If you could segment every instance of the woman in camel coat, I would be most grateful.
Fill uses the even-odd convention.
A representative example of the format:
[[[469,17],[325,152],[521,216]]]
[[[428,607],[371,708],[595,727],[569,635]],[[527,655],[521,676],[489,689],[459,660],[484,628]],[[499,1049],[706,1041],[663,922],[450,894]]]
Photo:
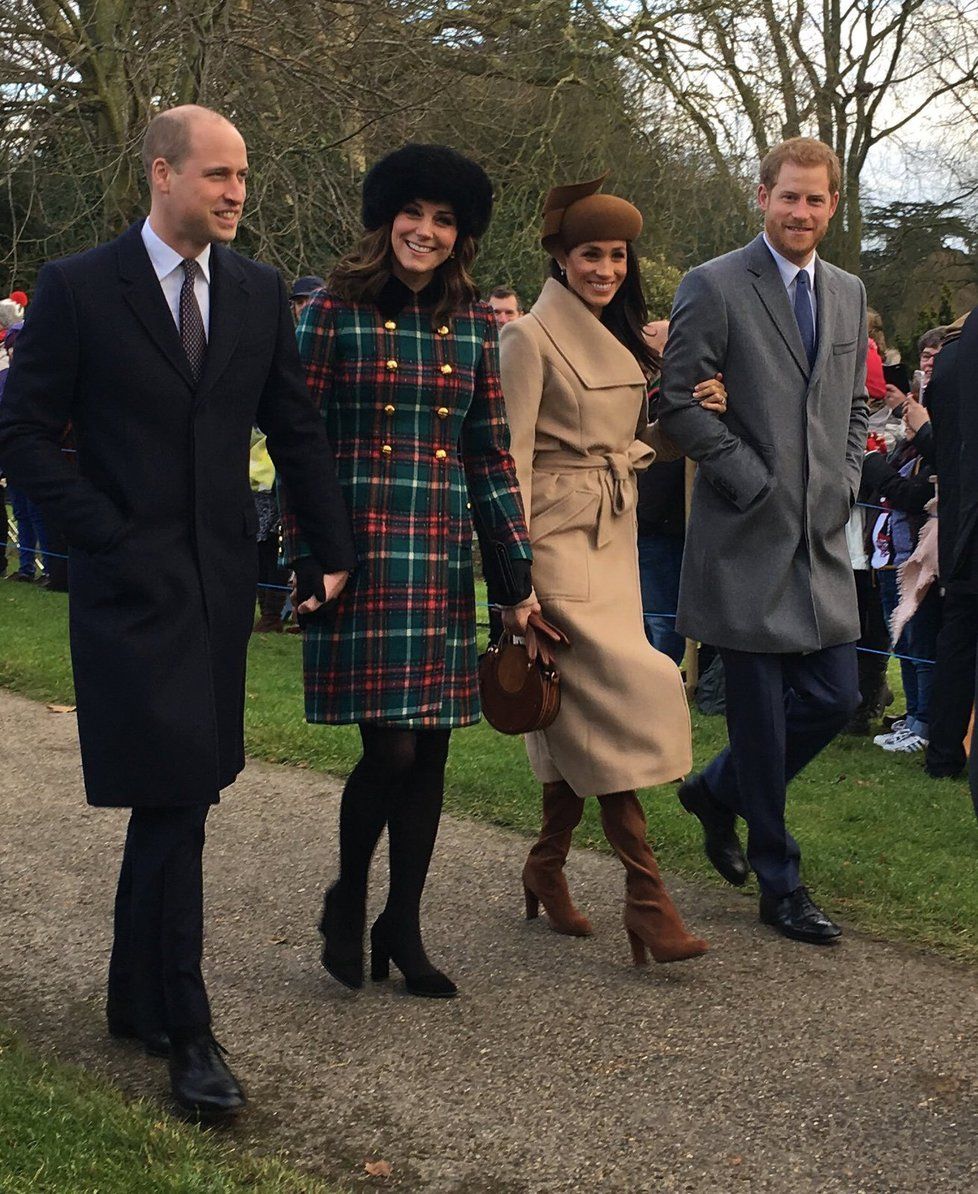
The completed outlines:
[[[528,316],[506,326],[501,337],[501,368],[511,439],[532,544],[534,588],[544,615],[568,635],[570,647],[551,647],[562,676],[562,709],[550,728],[526,736],[531,767],[543,785],[543,829],[523,871],[528,917],[543,903],[553,929],[573,935],[589,935],[590,922],[573,907],[563,871],[573,829],[582,818],[584,797],[598,797],[606,836],[627,869],[625,920],[637,965],[644,961],[647,946],[658,961],[678,960],[704,953],[707,943],[687,934],[663,886],[645,835],[647,823],[634,789],[682,778],[691,768],[689,713],[679,669],[649,645],[644,632],[636,546],[636,472],[654,459],[655,430],[646,428],[646,385],[658,361],[641,336],[647,318],[631,243],[641,228],[641,216],[629,202],[598,192],[601,180],[553,190],[547,198],[542,242],[554,259],[553,273]],[[702,384],[691,398],[721,410],[725,395],[717,378]]]

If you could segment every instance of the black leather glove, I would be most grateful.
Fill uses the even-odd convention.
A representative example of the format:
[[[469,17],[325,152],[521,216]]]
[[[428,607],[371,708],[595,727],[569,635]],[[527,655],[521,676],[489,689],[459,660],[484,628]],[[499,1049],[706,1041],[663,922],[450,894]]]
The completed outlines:
[[[295,612],[297,621],[300,626],[319,618],[327,607],[325,604],[326,598],[324,583],[324,572],[318,561],[312,557],[306,556],[293,562],[293,568],[296,578]],[[310,597],[314,597],[324,604],[312,613],[299,613],[298,606]]]

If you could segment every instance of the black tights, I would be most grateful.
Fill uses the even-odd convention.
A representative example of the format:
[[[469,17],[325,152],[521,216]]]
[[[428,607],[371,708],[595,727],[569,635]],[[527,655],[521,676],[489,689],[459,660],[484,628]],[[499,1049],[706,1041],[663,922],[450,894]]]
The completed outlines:
[[[344,787],[340,813],[340,884],[348,894],[365,892],[372,855],[385,824],[388,828],[390,859],[390,885],[384,916],[401,938],[416,938],[420,947],[419,909],[441,814],[450,729],[413,730],[365,724],[359,725],[364,752]]]

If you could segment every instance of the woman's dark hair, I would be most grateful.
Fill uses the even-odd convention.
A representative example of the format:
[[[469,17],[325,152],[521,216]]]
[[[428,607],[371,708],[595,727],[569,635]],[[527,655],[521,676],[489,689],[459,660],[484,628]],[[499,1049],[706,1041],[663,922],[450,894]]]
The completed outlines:
[[[374,230],[364,232],[357,246],[338,261],[327,281],[327,289],[348,302],[376,301],[391,276],[391,223],[386,223]],[[436,298],[431,325],[438,326],[454,310],[477,299],[479,292],[469,272],[478,250],[478,244],[474,237],[459,235],[454,246],[453,255],[435,270],[431,285],[436,287]]]
[[[599,319],[633,355],[644,372],[650,377],[661,371],[662,359],[659,353],[646,342],[643,329],[648,322],[648,310],[641,283],[638,259],[631,244],[626,243],[626,276],[612,299],[604,308]],[[550,275],[567,287],[566,275],[555,259],[551,259]]]

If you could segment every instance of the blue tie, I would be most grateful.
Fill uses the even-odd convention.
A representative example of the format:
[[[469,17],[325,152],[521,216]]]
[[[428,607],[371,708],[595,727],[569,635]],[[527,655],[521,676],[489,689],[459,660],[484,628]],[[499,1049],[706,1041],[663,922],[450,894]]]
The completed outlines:
[[[810,294],[810,281],[808,273],[804,270],[800,270],[796,276],[794,303],[794,312],[810,368],[814,365],[816,353],[816,336]]]

